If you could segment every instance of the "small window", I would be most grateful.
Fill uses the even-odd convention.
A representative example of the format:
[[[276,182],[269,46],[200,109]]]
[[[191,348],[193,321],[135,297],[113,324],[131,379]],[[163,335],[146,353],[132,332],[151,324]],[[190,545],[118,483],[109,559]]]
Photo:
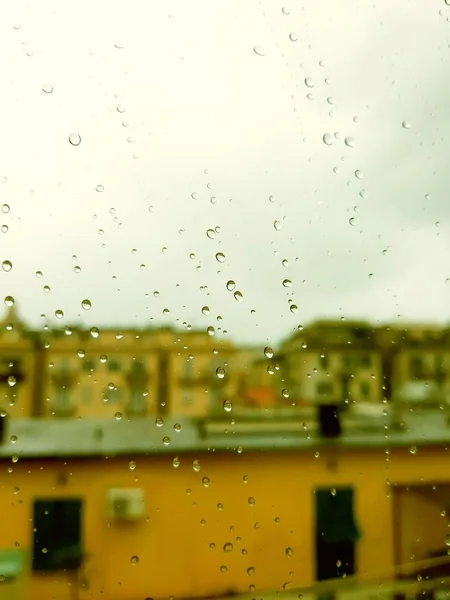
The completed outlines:
[[[371,357],[369,354],[365,354],[361,356],[360,363],[361,367],[365,368],[369,368],[371,365]]]
[[[121,367],[120,361],[115,359],[113,359],[108,361],[108,370],[111,372],[116,372],[120,371]]]
[[[85,360],[84,362],[83,360],[83,371],[86,372],[90,372],[94,371],[95,367],[95,365],[93,361],[89,360]]]
[[[320,355],[320,360],[319,365],[320,363],[321,368],[326,369],[329,367],[329,360],[328,355],[323,352]]]
[[[32,565],[33,571],[51,571],[77,569],[80,567],[82,558],[81,527],[82,501],[77,499],[66,499],[64,500],[35,500],[33,510],[33,552]]]
[[[360,386],[361,396],[366,399],[370,397],[370,386],[369,382],[365,381],[363,381]]]

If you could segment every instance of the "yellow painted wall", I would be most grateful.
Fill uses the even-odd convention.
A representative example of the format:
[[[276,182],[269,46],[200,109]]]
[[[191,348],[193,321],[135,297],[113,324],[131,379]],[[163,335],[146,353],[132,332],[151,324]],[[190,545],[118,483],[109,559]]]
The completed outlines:
[[[448,456],[445,450],[422,449],[412,456],[407,449],[392,452],[388,463],[384,451],[358,451],[329,455],[323,451],[317,459],[313,453],[274,453],[210,454],[181,456],[181,466],[177,469],[172,466],[173,456],[133,457],[137,467],[131,471],[127,458],[59,461],[38,460],[1,463],[0,512],[2,519],[1,547],[10,547],[17,543],[29,549],[32,538],[32,502],[34,498],[80,496],[85,499],[84,537],[86,550],[91,556],[86,565],[86,576],[90,581],[90,588],[80,598],[99,597],[101,591],[108,600],[124,599],[201,596],[236,588],[246,592],[252,584],[259,590],[308,583],[314,579],[313,489],[318,486],[354,485],[356,515],[364,535],[357,548],[357,564],[362,575],[387,574],[394,562],[392,493],[388,494],[387,480],[406,484],[416,481],[444,481],[448,475]],[[110,523],[105,515],[105,496],[108,488],[138,486],[145,489],[148,518],[134,524]],[[67,576],[57,573],[42,577],[32,576],[27,598],[70,598]],[[58,484],[57,473],[70,474],[67,485]],[[193,459],[200,459],[201,469],[197,473],[191,468]],[[417,519],[416,510],[410,507],[407,516],[413,522]],[[235,548],[230,552],[224,552],[223,545],[230,542]],[[140,557],[137,566],[130,563],[133,555]],[[211,480],[208,488],[201,483],[204,476]],[[334,471],[329,461],[337,457],[337,467]],[[293,549],[292,558],[286,555],[287,546]],[[246,574],[249,568],[255,568],[254,574]]]

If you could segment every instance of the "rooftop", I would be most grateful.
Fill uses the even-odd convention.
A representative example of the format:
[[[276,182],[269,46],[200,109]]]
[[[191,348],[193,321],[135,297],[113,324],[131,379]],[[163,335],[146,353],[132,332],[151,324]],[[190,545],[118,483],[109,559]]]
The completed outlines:
[[[227,451],[234,452],[241,448],[245,451],[308,451],[315,450],[326,443],[345,448],[363,449],[442,445],[450,444],[450,427],[447,423],[447,414],[441,410],[423,410],[419,408],[395,417],[385,410],[371,413],[345,415],[342,420],[343,431],[341,437],[330,442],[320,437],[314,411],[279,410],[272,412],[266,410],[259,414],[256,410],[240,413],[233,411],[225,416],[206,420],[190,419],[166,419],[159,427],[154,418],[86,420],[15,419],[7,423],[5,441],[0,447],[0,457],[76,457],[150,454],[178,454],[203,451]]]

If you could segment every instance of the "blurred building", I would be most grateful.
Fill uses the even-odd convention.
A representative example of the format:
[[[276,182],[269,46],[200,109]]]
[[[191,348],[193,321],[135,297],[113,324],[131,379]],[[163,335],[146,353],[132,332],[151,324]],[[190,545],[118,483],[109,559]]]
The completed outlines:
[[[356,418],[344,415],[341,436],[331,440],[323,438],[314,414],[304,422],[293,412],[262,417],[181,420],[165,419],[161,427],[152,419],[17,419],[8,424],[0,449],[3,471],[0,510],[3,520],[0,554],[0,575],[7,568],[12,582],[16,576],[27,581],[27,593],[21,598],[107,598],[111,600],[139,598],[209,598],[247,592],[277,591],[358,573],[363,582],[395,571],[395,566],[446,553],[449,538],[450,480],[447,461],[450,430],[442,412],[419,414],[406,411],[402,428],[392,428],[390,414]],[[11,554],[18,549],[23,553],[14,563]]]
[[[203,416],[223,407],[224,402],[236,397],[240,379],[240,362],[236,360],[237,350],[230,341],[216,339],[202,331],[178,331],[168,328],[137,330],[101,329],[83,330],[75,327],[31,333],[11,309],[0,327],[0,392],[4,407],[12,417],[113,417],[118,414],[130,417],[177,415]]]
[[[306,327],[284,342],[281,346],[279,354],[285,387],[289,390],[291,400],[298,405],[307,405],[312,403],[333,401],[360,402],[380,402],[383,397],[382,351],[377,342],[376,329],[368,323],[362,322],[346,321],[317,321]]]

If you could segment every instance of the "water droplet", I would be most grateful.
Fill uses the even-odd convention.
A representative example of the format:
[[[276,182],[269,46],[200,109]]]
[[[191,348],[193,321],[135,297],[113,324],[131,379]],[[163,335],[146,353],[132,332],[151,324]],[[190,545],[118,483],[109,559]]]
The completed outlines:
[[[352,216],[349,220],[349,224],[352,226],[355,226],[356,224],[356,219],[353,217]]]
[[[210,314],[210,310],[208,306],[203,306],[201,310],[202,314],[204,315],[208,315]]]
[[[2,234],[3,233],[7,233],[9,229],[8,225],[4,224],[1,227]]]
[[[174,431],[178,433],[181,431],[181,424],[179,423],[175,423],[173,426]]]
[[[287,16],[288,15],[290,14],[290,10],[286,7],[282,7],[282,13]]]
[[[131,564],[136,565],[141,561],[137,555],[133,555],[130,560]]]
[[[116,108],[117,112],[121,113],[122,115],[126,110],[126,109],[122,104],[118,104]]]
[[[274,228],[276,231],[280,231],[282,227],[281,221],[277,220],[273,223]]]
[[[288,279],[284,279],[282,283],[283,286],[286,287],[291,287],[292,285],[292,281]]]
[[[220,379],[224,379],[225,375],[225,369],[222,367],[218,367],[216,370],[216,376]]]
[[[9,295],[4,298],[4,304],[8,307],[14,306],[15,300],[11,295],[10,297]]]
[[[292,557],[293,553],[293,552],[292,548],[288,546],[285,551],[285,553],[288,557]]]
[[[228,291],[233,291],[235,289],[236,285],[234,281],[233,280],[229,280],[226,285]]]
[[[346,137],[344,141],[346,145],[347,146],[351,148],[355,147],[356,143],[356,142],[354,138],[349,136],[350,137]]]
[[[249,506],[254,506],[256,502],[255,503],[255,499],[254,497],[250,497],[249,496],[248,501]]]
[[[76,146],[80,145],[81,141],[81,138],[79,134],[77,133],[71,133],[69,136],[69,141],[71,145]]]
[[[91,301],[88,299],[83,299],[81,303],[82,308],[85,310],[90,310],[92,305],[91,306]]]
[[[409,448],[409,452],[414,455],[415,454],[417,453],[417,447],[414,445]]]
[[[7,260],[6,260],[2,262],[2,269],[6,272],[7,272],[11,271],[12,267],[12,265],[11,261]]]
[[[62,319],[64,317],[64,313],[61,309],[57,309],[55,312],[55,316],[59,319]]]
[[[411,127],[411,123],[408,121],[404,120],[403,122],[402,120],[402,127],[405,129],[410,129]]]
[[[362,179],[364,175],[362,171],[363,170],[357,169],[354,174],[356,178],[361,179]]]
[[[97,327],[93,327],[90,329],[90,333],[93,338],[98,338],[99,336],[100,331],[99,330]]]
[[[53,86],[50,84],[45,84],[44,86],[43,84],[42,90],[47,94],[51,94],[53,91]]]
[[[117,49],[123,49],[124,47],[124,43],[122,41],[118,41],[114,43],[114,47]]]
[[[330,133],[327,133],[323,135],[323,141],[326,145],[330,146],[333,144],[334,140],[334,136]]]
[[[295,33],[293,32],[289,34],[289,37],[290,41],[294,42],[298,41],[298,35]]]
[[[115,414],[115,419],[117,420],[121,420],[122,418],[122,413],[118,411]]]
[[[248,576],[252,576],[255,572],[255,568],[253,567],[248,567],[247,570],[247,574]]]
[[[161,427],[164,425],[164,422],[162,418],[161,417],[157,417],[155,420],[155,425],[160,428]]]
[[[216,231],[215,233],[214,229],[209,228],[206,232],[207,237],[210,239],[214,239],[216,236]]]
[[[284,398],[289,398],[289,394],[290,395],[288,390],[287,389],[283,389],[281,393]]]
[[[267,346],[264,349],[264,354],[267,358],[271,359],[273,357],[274,353],[273,349],[271,347]]]
[[[223,549],[224,552],[229,552],[233,551],[234,548],[232,543],[229,542],[224,544]]]
[[[10,442],[12,443],[16,443],[18,439],[19,438],[15,435],[11,435],[10,438]]]
[[[163,444],[167,446],[168,445],[172,442],[171,441],[170,437],[166,436],[164,436],[162,442],[163,440]]]
[[[306,77],[304,81],[305,85],[310,88],[313,88],[315,85],[315,83],[312,77]]]
[[[254,46],[253,49],[254,53],[258,56],[263,57],[265,56],[264,50],[259,46]]]
[[[100,193],[104,191],[104,186],[100,184],[96,186],[95,191]]]
[[[17,382],[16,378],[12,375],[10,375],[7,380],[9,386],[11,387],[15,386]]]
[[[163,315],[168,316],[170,314],[170,310],[168,308],[164,308],[162,312],[163,312]]]
[[[81,267],[79,265],[75,265],[74,268],[74,272],[77,274],[81,272]]]
[[[51,289],[50,286],[46,285],[45,286],[44,284],[43,289],[45,293],[50,293]]]
[[[136,462],[134,461],[129,461],[129,469],[131,470],[135,470],[136,468]]]
[[[227,412],[229,412],[232,410],[233,406],[231,401],[229,400],[224,400],[222,405],[224,410]]]
[[[233,293],[235,300],[239,302],[243,301],[243,294],[239,291],[237,291]]]
[[[192,464],[193,469],[195,472],[199,472],[201,468],[200,463],[198,459],[195,459]]]
[[[446,546],[450,546],[450,534],[446,534],[444,540]],[[450,0],[449,1],[450,3]]]
[[[79,358],[84,358],[86,353],[84,349],[78,349],[77,354]]]
[[[177,456],[173,458],[172,463],[172,464],[174,468],[178,468],[179,467],[181,463],[179,457]]]
[[[227,566],[223,565],[221,566],[220,567],[220,571],[223,572],[227,572],[228,569]]]
[[[207,328],[207,332],[209,336],[214,336],[215,334],[215,328],[212,326],[208,326]]]
[[[296,314],[298,311],[298,306],[295,304],[291,304],[290,307],[290,311],[292,314]]]
[[[202,479],[202,483],[205,488],[208,488],[210,485],[210,479],[207,477],[203,477]]]
[[[217,252],[215,256],[216,260],[220,263],[224,263],[226,259],[225,255],[221,252]]]
[[[10,207],[7,203],[3,204],[1,208],[2,212],[6,214],[10,211]]]

